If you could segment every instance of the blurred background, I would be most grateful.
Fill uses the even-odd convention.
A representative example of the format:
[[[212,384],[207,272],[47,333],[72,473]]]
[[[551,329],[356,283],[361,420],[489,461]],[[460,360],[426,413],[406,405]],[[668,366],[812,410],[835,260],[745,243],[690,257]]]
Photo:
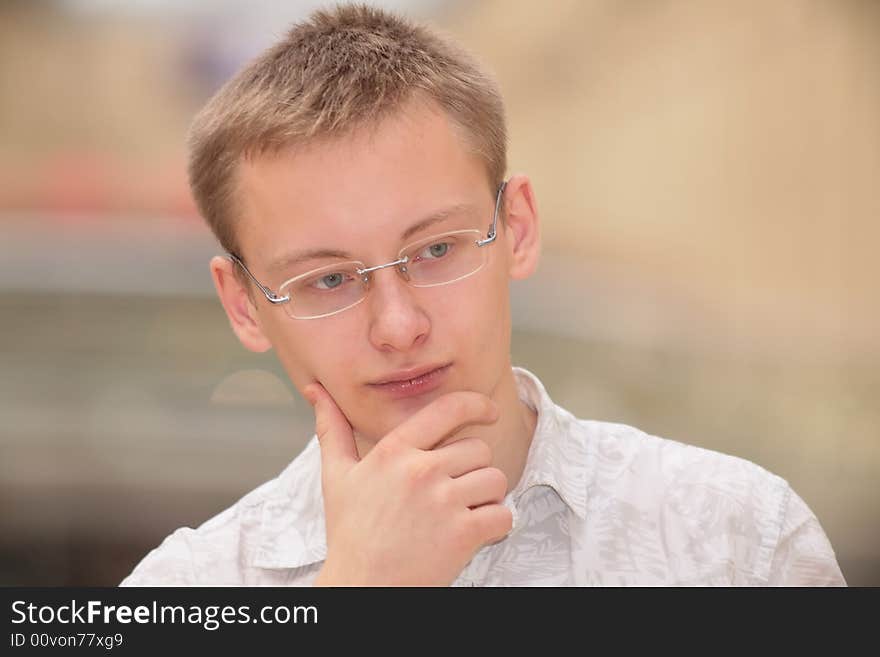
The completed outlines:
[[[513,360],[542,377],[553,399],[581,417],[627,423],[650,433],[747,458],[786,478],[819,517],[850,585],[880,585],[880,258],[880,3],[873,0],[705,0],[562,0],[539,2],[401,0],[379,3],[440,27],[459,39],[497,73],[508,103],[512,171],[531,174],[541,210],[544,252],[536,277],[513,284],[514,321]],[[194,209],[186,184],[184,135],[194,113],[224,79],[316,6],[318,2],[3,0],[0,4],[0,585],[116,585],[150,549],[178,526],[197,526],[279,471],[297,454],[313,431],[311,409],[296,394],[272,354],[251,354],[236,342],[214,293],[206,262],[218,249]]]

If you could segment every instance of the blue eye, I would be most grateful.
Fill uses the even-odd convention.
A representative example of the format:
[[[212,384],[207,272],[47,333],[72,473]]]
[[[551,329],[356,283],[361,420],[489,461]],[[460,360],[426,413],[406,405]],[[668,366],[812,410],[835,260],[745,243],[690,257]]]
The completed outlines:
[[[433,258],[441,258],[446,255],[449,249],[450,244],[447,242],[438,242],[427,247],[428,251]]]
[[[340,272],[330,273],[319,278],[316,282],[321,289],[333,289],[338,287],[344,283],[345,279],[345,275]]]

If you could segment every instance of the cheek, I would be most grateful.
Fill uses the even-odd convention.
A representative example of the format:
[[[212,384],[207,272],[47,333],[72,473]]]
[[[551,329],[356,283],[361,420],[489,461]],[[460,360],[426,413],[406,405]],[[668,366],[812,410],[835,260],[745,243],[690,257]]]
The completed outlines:
[[[352,344],[352,340],[339,335],[338,327],[315,320],[291,320],[286,315],[282,318],[288,322],[284,324],[273,324],[271,328],[265,327],[279,360],[296,388],[301,391],[307,385],[317,380],[323,383],[328,389],[338,384],[340,374],[351,370],[345,364],[351,362],[354,354],[348,353]]]
[[[509,342],[508,332],[509,320],[509,311],[508,290],[505,279],[500,279],[495,271],[492,275],[478,276],[461,281],[460,293],[447,296],[433,314],[434,323],[433,330],[436,339],[443,341],[449,340],[455,342],[455,347],[484,362],[489,355],[505,348]]]

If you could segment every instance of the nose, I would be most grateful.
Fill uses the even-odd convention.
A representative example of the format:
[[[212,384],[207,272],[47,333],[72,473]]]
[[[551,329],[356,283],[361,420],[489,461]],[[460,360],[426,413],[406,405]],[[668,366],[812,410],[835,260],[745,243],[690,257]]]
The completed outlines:
[[[375,348],[382,351],[407,351],[425,342],[430,332],[430,320],[417,298],[418,291],[407,283],[397,268],[393,267],[371,272],[370,289],[366,300],[370,312],[369,339]]]

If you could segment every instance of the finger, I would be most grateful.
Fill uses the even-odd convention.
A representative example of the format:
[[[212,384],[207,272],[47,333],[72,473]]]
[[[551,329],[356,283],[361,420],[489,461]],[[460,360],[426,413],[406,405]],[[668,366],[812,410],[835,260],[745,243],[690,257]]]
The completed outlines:
[[[481,538],[482,544],[495,542],[503,538],[511,531],[513,523],[512,511],[502,504],[487,504],[468,511],[469,519],[474,529],[474,533]]]
[[[308,385],[303,392],[307,400],[312,404],[315,415],[316,432],[321,450],[322,464],[323,471],[331,473],[340,468],[345,468],[349,467],[358,461],[358,453],[351,426],[345,416],[338,407],[332,397],[320,383]]]
[[[491,424],[498,420],[499,414],[497,404],[484,394],[468,391],[458,391],[443,395],[422,408],[388,434],[388,438],[399,441],[420,449],[430,449],[466,425],[475,424]]]
[[[468,437],[438,448],[431,452],[440,463],[440,469],[449,476],[454,478],[477,469],[488,467],[492,461],[492,451],[486,442],[478,438]]]
[[[503,472],[497,468],[488,467],[472,471],[453,479],[451,484],[455,492],[456,497],[462,504],[472,508],[482,505],[502,502],[507,493],[507,479]]]

